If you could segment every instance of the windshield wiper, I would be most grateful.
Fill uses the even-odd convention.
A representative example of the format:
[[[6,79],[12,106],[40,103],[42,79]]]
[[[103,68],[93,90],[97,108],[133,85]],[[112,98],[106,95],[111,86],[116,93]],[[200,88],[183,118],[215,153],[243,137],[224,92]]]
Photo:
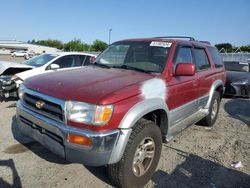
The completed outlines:
[[[92,65],[101,67],[110,69],[111,67],[105,64],[101,64],[101,63],[94,62]]]
[[[147,73],[151,73],[155,71],[153,71],[145,70],[131,66],[123,64],[124,65],[118,66],[112,66],[112,68],[117,68],[130,70],[134,70],[140,72]]]

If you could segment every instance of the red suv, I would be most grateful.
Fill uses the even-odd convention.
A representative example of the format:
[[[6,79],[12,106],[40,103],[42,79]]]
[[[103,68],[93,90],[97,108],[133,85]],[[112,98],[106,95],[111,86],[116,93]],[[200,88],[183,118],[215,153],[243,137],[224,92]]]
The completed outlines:
[[[217,117],[221,98],[223,93],[225,80],[225,71],[217,49],[206,42],[197,41],[186,36],[187,40],[168,37],[158,37],[156,38],[136,39],[124,40],[113,43],[102,53],[98,56],[93,64],[84,68],[61,71],[36,76],[26,80],[19,90],[20,99],[17,104],[17,118],[20,131],[28,136],[33,138],[56,154],[70,161],[95,166],[107,165],[110,178],[117,187],[141,187],[149,181],[157,166],[160,157],[162,142],[169,141],[179,132],[188,126],[198,122],[211,127],[215,122]]]

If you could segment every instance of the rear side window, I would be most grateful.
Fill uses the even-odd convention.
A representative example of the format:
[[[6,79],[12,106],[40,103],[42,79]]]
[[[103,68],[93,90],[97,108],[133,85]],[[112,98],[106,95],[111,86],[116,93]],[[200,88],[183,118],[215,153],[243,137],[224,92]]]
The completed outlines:
[[[60,68],[65,68],[74,67],[76,61],[74,56],[72,55],[67,55],[69,56],[65,56],[61,57],[54,62],[54,64],[56,64],[60,66]]]
[[[223,66],[223,64],[222,59],[220,55],[218,50],[216,49],[218,48],[212,47],[208,47],[208,49],[212,57],[212,59],[214,63],[216,68],[224,67]]]
[[[54,63],[59,65],[61,69],[62,68],[66,68],[75,67],[82,66],[86,58],[86,56],[82,55],[67,55],[62,57],[61,57],[54,62]]]
[[[86,56],[84,55],[79,55],[78,58],[78,62],[79,66],[81,66],[85,64],[84,62],[86,58]]]
[[[208,58],[204,49],[200,48],[195,48],[194,50],[194,54],[196,65],[196,67],[197,71],[201,71],[209,69],[210,67],[209,63]]]

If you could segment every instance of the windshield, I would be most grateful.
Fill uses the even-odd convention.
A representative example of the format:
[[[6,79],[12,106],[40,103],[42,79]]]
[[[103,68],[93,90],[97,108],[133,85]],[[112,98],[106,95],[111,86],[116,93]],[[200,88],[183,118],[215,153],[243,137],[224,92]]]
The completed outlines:
[[[118,42],[113,44],[106,49],[103,53],[99,55],[95,61],[95,65],[100,65],[104,67],[111,68],[115,68],[128,69],[137,71],[148,72],[154,72],[158,73],[162,72],[165,66],[170,49],[171,43],[167,42],[149,41],[124,41]]]
[[[236,62],[224,62],[225,69],[228,71],[232,71],[245,72],[250,72],[250,64],[246,63]]]
[[[24,62],[24,64],[26,64],[32,66],[39,67],[45,64],[51,60],[58,56],[59,55],[49,54],[43,54],[38,56],[37,56],[30,59]]]

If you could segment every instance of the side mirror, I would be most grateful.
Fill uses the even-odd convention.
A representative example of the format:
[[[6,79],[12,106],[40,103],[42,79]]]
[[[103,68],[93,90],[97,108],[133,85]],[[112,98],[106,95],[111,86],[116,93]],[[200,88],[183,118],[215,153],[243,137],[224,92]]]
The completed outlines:
[[[60,68],[61,67],[57,64],[51,64],[50,67],[51,70],[55,70]]]
[[[175,74],[177,76],[193,76],[195,73],[195,65],[191,63],[178,63],[176,67]]]

